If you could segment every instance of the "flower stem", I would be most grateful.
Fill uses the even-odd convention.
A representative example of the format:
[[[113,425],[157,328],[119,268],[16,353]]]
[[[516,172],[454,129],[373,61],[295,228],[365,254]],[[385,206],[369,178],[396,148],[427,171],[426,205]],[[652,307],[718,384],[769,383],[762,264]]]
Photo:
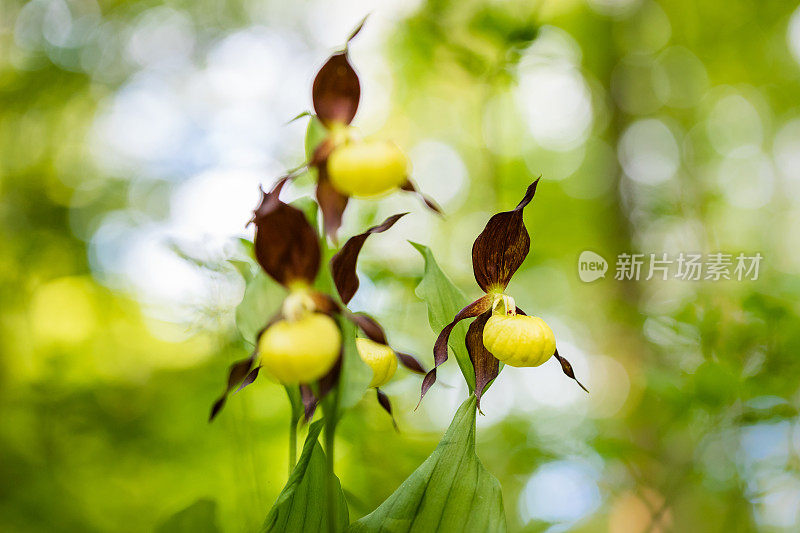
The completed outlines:
[[[326,486],[326,491],[328,510],[328,532],[335,533],[339,518],[338,515],[338,499],[336,483],[336,479],[334,471],[335,433],[338,415],[338,388],[334,388],[323,405],[325,412],[325,426],[324,430],[325,450],[328,475]]]
[[[297,450],[297,424],[298,420],[293,415],[290,417],[289,438],[289,460],[288,471],[290,477],[296,464]]]

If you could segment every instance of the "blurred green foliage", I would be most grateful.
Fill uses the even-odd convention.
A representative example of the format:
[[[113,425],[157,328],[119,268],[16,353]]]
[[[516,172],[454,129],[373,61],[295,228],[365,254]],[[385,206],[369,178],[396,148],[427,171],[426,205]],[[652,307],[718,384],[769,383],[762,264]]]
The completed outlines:
[[[396,20],[382,39],[391,88],[385,134],[407,148],[431,139],[454,150],[466,170],[463,181],[440,180],[454,189],[446,220],[415,227],[457,286],[473,297],[469,247],[491,212],[511,208],[533,176],[544,175],[535,202],[525,211],[533,251],[509,288],[522,309],[566,325],[570,344],[587,355],[572,362],[592,393],[588,400],[569,400],[566,377],[555,388],[567,400],[499,414],[504,392],[498,379],[482,402],[489,423],[477,427],[478,453],[485,468],[501,481],[509,531],[544,531],[554,524],[572,531],[795,531],[800,497],[800,430],[797,419],[800,336],[797,169],[784,163],[800,145],[790,121],[797,120],[798,64],[787,46],[795,6],[787,2],[521,1],[496,2],[428,0]],[[158,222],[169,216],[171,182],[156,181],[143,203],[137,167],[119,177],[98,164],[90,140],[96,115],[140,70],[125,50],[130,30],[149,10],[166,6],[186,16],[197,43],[189,59],[202,66],[209,47],[229,33],[255,24],[289,29],[310,42],[317,27],[304,24],[325,8],[316,3],[249,2],[36,1],[5,0],[0,12],[0,531],[174,531],[215,510],[221,531],[257,530],[286,480],[286,428],[290,411],[283,389],[265,380],[232,397],[219,421],[206,424],[209,405],[221,391],[227,365],[247,354],[256,323],[234,325],[233,308],[210,310],[202,324],[172,324],[154,317],[133,292],[102,273],[91,249],[93,235],[108,214],[134,209],[137,222]],[[354,520],[371,512],[432,452],[446,422],[426,423],[436,409],[414,413],[419,381],[408,375],[389,388],[402,431],[398,435],[370,396],[341,421],[336,465]],[[759,281],[686,282],[614,281],[612,258],[623,252],[718,252],[760,251],[765,258]],[[401,265],[374,252],[360,268],[380,291],[380,308],[373,310],[390,334],[429,362],[433,338],[424,304],[413,294],[424,267],[413,247],[395,240],[412,258]],[[530,478],[544,466],[565,461],[594,468],[599,499],[586,512],[549,518],[531,510]],[[561,91],[588,105],[588,123],[568,112],[563,125],[532,99]],[[576,277],[576,257],[589,248],[610,261],[607,279],[585,285]],[[378,206],[352,207],[353,228],[381,220]],[[66,5],[79,38],[59,41],[59,8]],[[653,134],[651,158],[627,160],[642,147],[635,132]],[[38,9],[50,13],[50,39],[31,21]],[[542,93],[548,75],[567,83]],[[520,396],[527,391],[518,379],[505,395]],[[569,140],[571,119],[580,141]],[[574,493],[553,491],[568,501]]]

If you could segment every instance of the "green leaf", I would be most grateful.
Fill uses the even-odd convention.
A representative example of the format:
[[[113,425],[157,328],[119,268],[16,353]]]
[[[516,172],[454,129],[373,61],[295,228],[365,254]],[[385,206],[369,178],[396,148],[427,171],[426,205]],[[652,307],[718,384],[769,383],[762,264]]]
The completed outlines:
[[[269,513],[262,529],[262,533],[296,531],[326,531],[329,521],[327,495],[327,486],[329,482],[335,487],[337,520],[334,531],[340,532],[345,530],[349,521],[348,511],[345,498],[338,479],[329,471],[324,452],[317,439],[322,429],[324,420],[320,420],[310,425],[301,456],[286,484]]]
[[[234,259],[227,259],[228,263],[232,265],[240,275],[246,283],[250,282],[254,276],[252,262],[244,260]]]
[[[434,332],[438,334],[446,325],[450,323],[458,312],[470,302],[463,293],[459,290],[439,267],[430,249],[426,246],[409,241],[420,253],[425,261],[424,274],[414,293],[427,304],[429,323]],[[465,343],[465,339],[467,331],[467,321],[461,321],[452,331],[448,344],[455,355],[457,362],[471,392],[475,389],[475,377],[473,367]]]
[[[475,452],[476,397],[471,395],[457,411],[449,428],[435,450],[417,470],[408,477],[396,491],[373,512],[351,525],[349,532],[389,532],[394,533],[448,531],[481,531],[502,532],[507,531],[500,484],[482,465]]]
[[[199,499],[194,503],[171,516],[155,529],[155,533],[218,533],[221,531],[217,525],[216,506],[216,502],[208,499]]]
[[[260,269],[248,283],[242,300],[236,309],[236,324],[241,334],[249,343],[254,344],[258,333],[279,309],[286,295],[285,289]]]

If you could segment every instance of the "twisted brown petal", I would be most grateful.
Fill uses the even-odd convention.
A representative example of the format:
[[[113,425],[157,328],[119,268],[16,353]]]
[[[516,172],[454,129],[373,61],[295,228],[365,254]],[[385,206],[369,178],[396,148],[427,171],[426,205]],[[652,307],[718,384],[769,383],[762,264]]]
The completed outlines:
[[[261,366],[259,365],[251,370],[244,379],[234,393],[237,393],[254,382],[258,377]]]
[[[312,90],[312,96],[314,108],[318,117],[325,126],[329,127],[334,123],[340,123],[349,124],[353,119],[357,111],[360,98],[360,84],[357,74],[349,62],[346,52],[341,52],[331,56],[319,71],[313,83]]]
[[[413,356],[409,354],[401,352],[395,351],[395,352],[401,364],[413,372],[423,375],[427,373],[423,365]]]
[[[338,292],[343,303],[347,305],[356,292],[359,286],[359,282],[356,272],[356,266],[359,254],[366,240],[371,234],[384,232],[389,229],[401,218],[408,213],[401,213],[389,217],[381,224],[371,227],[363,233],[350,238],[330,261],[332,276]]]
[[[328,177],[327,172],[326,165],[321,165],[317,167],[318,169],[318,179],[316,191],[316,197],[323,216],[323,225],[325,234],[335,242],[336,240],[336,234],[342,222],[343,214],[348,202],[348,197],[342,194],[334,188]]]
[[[491,316],[491,311],[486,311],[470,324],[466,337],[466,345],[475,373],[475,393],[477,400],[477,404],[479,411],[481,397],[485,388],[492,380],[496,378],[499,372],[499,362],[485,347],[483,341],[483,332],[486,323]]]
[[[572,366],[567,359],[559,355],[557,351],[553,354],[557,359],[561,365],[563,373],[575,381],[585,392],[589,393],[588,389],[582,384],[580,382],[575,376]]]
[[[464,319],[478,316],[491,309],[493,297],[488,294],[469,304],[456,314],[452,322],[443,328],[436,341],[433,349],[434,355],[434,368],[429,371],[423,380],[420,401],[435,382],[437,368],[447,360],[448,356],[448,343],[450,334],[457,323]]]
[[[228,396],[233,389],[241,382],[236,392],[250,384],[256,379],[260,367],[253,368],[254,363],[258,354],[258,346],[260,337],[269,327],[282,318],[281,313],[276,313],[258,333],[256,336],[256,347],[251,353],[248,358],[235,362],[229,367],[228,377],[225,392],[213,403],[209,418],[209,423],[216,417],[224,406]]]
[[[212,407],[209,417],[209,423],[217,416],[225,404],[230,391],[234,389],[249,373],[252,367],[257,352],[254,350],[248,358],[235,362],[229,367],[228,377],[226,389],[223,393],[215,402]]]
[[[530,238],[523,221],[523,210],[533,199],[539,179],[537,179],[528,188],[525,195],[518,205],[513,210],[496,214],[490,219],[484,229],[474,242],[472,253],[474,275],[479,286],[487,292],[498,288],[504,290],[510,281],[513,275],[521,265],[528,253],[530,246]]]
[[[363,313],[346,313],[345,316],[353,323],[371,340],[377,343],[388,345],[388,343],[383,329],[377,321],[371,317]]]
[[[440,206],[432,199],[426,195],[419,191],[415,184],[409,179],[401,186],[402,190],[413,193],[419,197],[426,205],[430,209],[435,212],[441,215],[443,212]]]
[[[287,178],[283,178],[270,193],[263,193],[261,202],[254,212],[254,221],[256,225],[255,242],[255,257],[266,273],[284,286],[295,280],[313,282],[319,269],[320,261],[320,251],[316,233],[300,210],[281,201],[277,198]]]
[[[394,429],[399,432],[399,428],[393,415],[392,408],[390,400],[386,394],[382,392],[378,387],[376,390],[377,399],[382,408],[390,415]]]

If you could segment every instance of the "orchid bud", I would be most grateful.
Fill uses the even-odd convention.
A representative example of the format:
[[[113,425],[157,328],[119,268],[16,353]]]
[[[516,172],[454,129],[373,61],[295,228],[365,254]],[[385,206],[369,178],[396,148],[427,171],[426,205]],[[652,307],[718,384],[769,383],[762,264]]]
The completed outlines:
[[[326,314],[310,312],[292,320],[279,320],[268,328],[260,338],[258,346],[262,366],[281,383],[286,384],[311,383],[321,378],[331,370],[339,357],[341,346],[341,333],[335,321]]]
[[[362,141],[342,144],[333,150],[328,160],[328,175],[332,184],[340,193],[350,196],[359,196],[364,197],[380,195],[402,186],[408,179],[408,161],[405,155],[396,144],[389,141]]]
[[[356,344],[359,355],[364,362],[372,369],[373,375],[369,387],[381,387],[391,379],[395,373],[397,368],[397,357],[394,351],[387,345],[378,343],[366,338],[356,338]]]

